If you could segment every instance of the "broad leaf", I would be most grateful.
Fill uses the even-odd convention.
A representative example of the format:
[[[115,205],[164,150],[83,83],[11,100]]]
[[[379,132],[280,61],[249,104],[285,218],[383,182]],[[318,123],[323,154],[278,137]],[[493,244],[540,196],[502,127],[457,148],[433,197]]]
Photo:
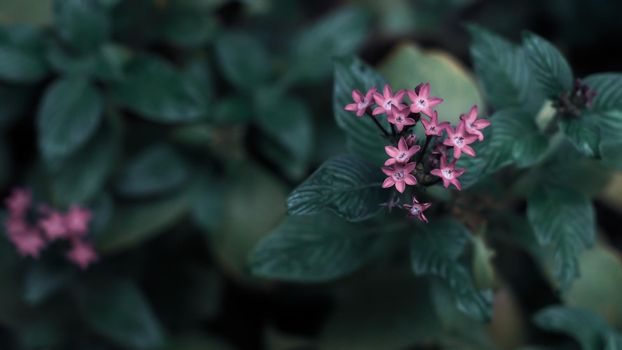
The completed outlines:
[[[383,191],[381,184],[383,176],[379,168],[354,155],[343,155],[331,159],[326,162],[290,194],[287,201],[289,215],[310,215],[317,214],[326,209],[330,210],[348,221],[359,221],[367,219],[375,215],[381,209],[380,204],[383,200]]]
[[[251,91],[256,88],[260,84],[266,81],[271,76],[270,58],[268,53],[261,44],[252,37],[243,34],[227,32],[219,37],[216,41],[215,49],[217,58],[222,72],[227,80],[238,89],[242,90]]]
[[[306,282],[319,282],[333,280],[353,272],[364,264],[373,249],[377,238],[376,233],[380,228],[372,228],[348,223],[331,215],[324,214],[315,216],[289,216],[271,234],[260,241],[250,256],[250,266],[253,274],[264,277],[284,280]]]
[[[528,200],[528,218],[541,245],[552,246],[555,256],[555,275],[562,287],[567,287],[573,279],[580,275],[578,258],[582,251],[594,243],[595,235],[595,216],[592,204],[587,197],[570,189],[547,187],[533,193]]]
[[[30,267],[24,277],[24,300],[31,305],[37,305],[45,301],[46,299],[66,286],[73,276],[75,270],[71,269],[66,265],[57,266],[50,263],[39,262]]]
[[[464,250],[469,238],[469,234],[466,228],[454,220],[444,220],[435,222],[425,226],[419,226],[419,231],[413,233],[410,248],[412,269],[416,275],[425,276],[438,276],[446,282],[450,289],[458,309],[468,315],[482,321],[489,320],[491,316],[491,294],[487,291],[483,292],[476,289],[469,271],[458,261]]]
[[[469,188],[495,172],[501,168],[510,164],[513,162],[512,145],[503,145],[500,147],[493,148],[494,136],[489,127],[483,133],[485,137],[484,141],[476,143],[473,147],[476,152],[476,157],[463,156],[457,161],[457,166],[466,169],[466,172],[459,178],[463,188]],[[494,119],[491,121],[494,123]]]
[[[94,50],[102,44],[109,38],[111,30],[110,21],[104,8],[96,1],[72,0],[56,0],[54,4],[55,16],[56,24],[62,39],[77,49],[85,51]]]
[[[532,33],[526,32],[523,36],[523,42],[526,52],[527,60],[530,66],[534,76],[542,91],[545,94],[550,98],[557,98],[562,92],[571,90],[573,82],[573,76],[572,71],[568,63],[561,53],[550,43],[544,39]]]
[[[593,119],[600,126],[600,152],[606,164],[610,163],[614,167],[620,167],[622,163],[617,156],[620,152],[620,136],[622,133],[622,74],[616,73],[602,73],[589,76],[584,81],[590,88],[594,89],[597,94],[591,107],[582,114],[580,118]]]
[[[16,47],[0,44],[0,80],[3,80],[11,82],[30,83],[39,81],[46,76],[48,72],[44,61],[38,56],[33,53],[22,50]]]
[[[586,350],[599,350],[603,349],[604,337],[609,331],[609,327],[603,319],[596,315],[584,310],[559,306],[552,306],[538,312],[534,317],[534,321],[540,328],[551,331],[565,333],[578,341],[581,345],[581,349]]]
[[[374,87],[381,91],[385,83],[384,79],[370,67],[355,57],[351,57],[338,60],[335,65],[335,73],[333,97],[333,108],[337,125],[346,133],[348,146],[351,150],[376,165],[381,166],[387,158],[383,147],[389,142],[383,138],[382,133],[374,123],[370,116],[357,117],[354,113],[344,110],[345,105],[352,103],[352,90],[357,89],[364,92]],[[390,130],[389,125],[382,117],[378,117],[386,130]]]
[[[39,140],[39,146],[44,156],[48,159],[68,156],[81,146],[86,143],[94,133],[102,118],[103,110],[103,102],[97,89],[92,86],[88,81],[80,78],[66,78],[57,81],[47,88],[38,112],[37,121],[37,128]]]
[[[583,115],[577,118],[570,116],[560,121],[560,124],[564,134],[577,149],[583,154],[590,157],[594,157],[599,155],[600,133],[599,125],[593,115]]]
[[[548,140],[544,135],[540,133],[531,115],[518,109],[508,109],[497,112],[491,119],[492,123],[492,139],[488,147],[491,148],[490,152],[498,152],[501,154],[510,154],[513,160],[518,166],[525,167],[530,166],[538,162],[544,156],[548,146]]]

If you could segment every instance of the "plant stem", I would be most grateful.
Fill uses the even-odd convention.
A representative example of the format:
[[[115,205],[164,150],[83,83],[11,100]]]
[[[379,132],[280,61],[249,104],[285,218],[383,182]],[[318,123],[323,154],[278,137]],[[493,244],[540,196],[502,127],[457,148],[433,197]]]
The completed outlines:
[[[431,139],[435,136],[432,136],[426,135],[426,140],[417,160],[417,163],[420,163],[422,160],[430,143]]]
[[[382,132],[386,138],[390,138],[391,136],[387,130],[382,126],[377,118],[377,117],[372,114],[369,114],[372,119],[375,123],[376,125]]]

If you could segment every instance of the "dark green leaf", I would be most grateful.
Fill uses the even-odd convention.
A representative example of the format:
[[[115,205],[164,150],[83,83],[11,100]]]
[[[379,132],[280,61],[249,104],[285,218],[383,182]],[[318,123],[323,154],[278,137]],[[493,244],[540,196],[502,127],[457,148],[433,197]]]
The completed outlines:
[[[565,135],[576,148],[583,154],[590,157],[594,157],[599,155],[600,131],[597,121],[593,116],[584,115],[578,118],[564,118],[560,123],[563,131]]]
[[[17,118],[24,115],[33,104],[37,89],[34,87],[14,84],[0,83],[0,128],[6,126],[12,122]]]
[[[618,170],[622,170],[622,141],[610,141],[601,143],[600,148],[600,152],[605,164],[609,167]]]
[[[552,246],[555,256],[555,276],[563,287],[567,287],[573,279],[579,275],[578,257],[585,248],[593,245],[595,237],[595,216],[592,204],[587,197],[570,189],[547,187],[533,193],[528,200],[528,218],[541,245]]]
[[[412,269],[416,275],[423,276],[427,275],[440,277],[446,282],[450,289],[458,309],[464,313],[476,319],[484,321],[489,320],[491,316],[491,294],[487,291],[483,292],[476,289],[469,271],[458,261],[464,250],[469,238],[469,234],[466,228],[454,220],[440,220],[425,226],[419,226],[420,230],[413,234],[410,247]]]
[[[219,37],[216,42],[215,50],[221,70],[227,80],[238,89],[250,91],[254,89],[269,78],[272,72],[270,58],[268,53],[261,44],[252,37],[238,33],[226,33]]]
[[[111,29],[108,15],[105,10],[97,1],[75,0],[56,0],[54,5],[56,25],[60,33],[61,38],[74,47],[80,50],[87,51],[93,50],[97,48],[109,38]]]
[[[198,185],[196,197],[192,209],[192,215],[196,223],[203,229],[212,234],[216,232],[220,227],[222,223],[222,217],[224,210],[223,202],[224,202],[225,191],[223,187],[224,184],[220,181],[211,176],[204,176],[201,180]]]
[[[191,79],[181,73],[169,63],[153,56],[139,58],[128,68],[127,77],[122,82],[115,86],[114,93],[121,104],[149,120],[164,123],[178,123],[196,121],[204,117],[206,108],[206,101]]]
[[[170,191],[177,188],[185,182],[189,176],[189,171],[188,166],[181,156],[171,147],[165,144],[159,144],[150,147],[129,160],[128,164],[122,169],[117,182],[117,189],[121,194],[129,196],[141,196],[159,194]]]
[[[135,349],[151,349],[161,346],[164,340],[164,332],[157,318],[143,294],[135,285],[128,281],[108,280],[107,283],[101,283],[86,290],[83,303],[84,315],[87,322],[94,331],[124,347]]]
[[[204,45],[214,37],[218,28],[218,23],[216,19],[209,14],[194,12],[178,12],[172,14],[167,20],[162,28],[164,39],[170,44],[181,47],[188,48],[198,47]]]
[[[294,190],[287,199],[288,211],[290,215],[310,215],[317,214],[326,209],[330,210],[348,221],[359,221],[367,219],[378,213],[381,209],[380,205],[383,201],[383,190],[381,186],[383,176],[378,167],[371,165],[359,157],[352,155],[343,155],[331,159],[326,162],[305,181]]]
[[[5,80],[11,82],[29,83],[38,81],[45,77],[48,72],[44,61],[39,57],[33,53],[22,50],[18,48],[0,44],[0,80]]]
[[[57,81],[46,90],[38,112],[37,126],[39,141],[39,146],[45,158],[66,157],[87,142],[95,132],[102,118],[103,103],[98,91],[85,80],[80,78],[65,78]]]
[[[532,83],[533,78],[527,63],[525,52],[520,48],[500,37],[480,27],[474,25],[469,27],[473,40],[470,50],[476,73],[491,104],[498,109],[512,107],[520,107],[531,112],[539,110],[543,102],[543,97]]]
[[[492,125],[492,139],[488,147],[491,148],[490,152],[498,152],[501,154],[510,154],[513,160],[518,166],[523,167],[531,166],[540,161],[545,154],[548,146],[548,140],[544,135],[540,133],[531,115],[518,109],[508,109],[497,112],[491,117]]]
[[[37,263],[32,266],[25,275],[24,282],[24,300],[31,305],[37,305],[67,285],[67,284],[73,276],[73,270],[68,268],[68,265],[56,266],[49,263]]]
[[[581,345],[581,349],[586,350],[598,350],[603,349],[604,340],[603,338],[609,327],[603,319],[596,315],[584,310],[558,306],[552,306],[538,312],[534,317],[534,321],[540,328],[551,331],[564,333],[576,339]]]
[[[597,93],[592,105],[580,118],[595,119],[601,130],[601,143],[618,142],[622,133],[622,74],[616,73],[602,73],[589,76],[584,81],[587,85]]]
[[[360,155],[365,159],[379,166],[383,164],[387,157],[383,147],[389,143],[383,137],[381,132],[374,123],[369,116],[357,117],[354,113],[344,110],[345,105],[352,103],[352,90],[357,89],[364,92],[374,87],[381,90],[386,81],[369,66],[357,58],[351,57],[338,60],[335,64],[335,73],[333,97],[333,108],[337,125],[346,133],[348,146],[352,151]],[[389,125],[384,119],[380,121],[386,130],[390,130]]]
[[[372,228],[348,223],[331,215],[324,214],[315,216],[299,216],[287,217],[271,234],[260,241],[250,256],[250,266],[253,274],[268,278],[305,282],[319,282],[333,280],[353,272],[364,264],[373,249],[377,236]]]
[[[526,52],[527,60],[536,79],[542,91],[550,98],[557,98],[562,92],[571,90],[573,82],[573,76],[572,71],[568,63],[561,53],[550,43],[546,40],[532,33],[527,32],[523,36],[523,42]]]
[[[483,131],[485,138],[483,142],[476,143],[473,148],[476,152],[476,157],[472,157],[464,156],[459,159],[457,163],[458,167],[466,169],[466,172],[459,178],[463,188],[468,188],[489,176],[499,169],[512,163],[513,159],[512,151],[513,147],[510,145],[504,145],[500,147],[493,148],[492,146],[494,135],[490,130],[491,126]]]

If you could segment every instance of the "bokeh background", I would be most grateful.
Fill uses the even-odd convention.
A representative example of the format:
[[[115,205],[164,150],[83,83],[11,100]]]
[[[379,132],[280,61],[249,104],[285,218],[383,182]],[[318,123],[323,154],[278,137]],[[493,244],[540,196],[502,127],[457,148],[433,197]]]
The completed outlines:
[[[0,349],[513,349],[526,343],[557,344],[555,348],[580,349],[571,338],[539,331],[528,320],[540,308],[560,301],[528,254],[496,242],[494,268],[507,277],[498,287],[493,324],[480,326],[450,314],[448,342],[443,346],[423,340],[435,325],[431,302],[422,295],[409,271],[379,267],[334,283],[307,285],[261,280],[248,274],[248,252],[284,217],[286,194],[328,157],[345,151],[345,139],[334,123],[332,108],[332,64],[334,57],[356,53],[396,85],[407,87],[426,80],[448,101],[438,111],[455,117],[473,104],[485,105],[470,67],[468,23],[476,23],[517,42],[525,29],[549,39],[564,53],[578,76],[605,71],[622,71],[622,1],[612,0],[354,0],[350,1],[254,0],[0,0],[0,192],[4,198],[15,185],[32,188],[36,198],[62,210],[77,202],[94,210],[90,237],[96,244],[100,260],[83,272],[63,259],[63,247],[53,246],[37,260],[20,257],[5,237],[0,238]],[[584,273],[566,302],[598,312],[617,327],[622,326],[622,276],[620,218],[622,207],[622,175],[606,175],[596,181],[598,224],[604,241],[582,259]]]

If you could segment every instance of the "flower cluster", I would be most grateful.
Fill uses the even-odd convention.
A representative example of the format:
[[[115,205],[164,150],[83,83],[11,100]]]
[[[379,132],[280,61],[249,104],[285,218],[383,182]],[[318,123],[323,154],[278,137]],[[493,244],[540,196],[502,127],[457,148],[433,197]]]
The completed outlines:
[[[85,240],[92,216],[91,210],[78,206],[73,206],[64,214],[45,205],[41,205],[35,213],[33,209],[33,201],[31,191],[23,189],[15,188],[5,202],[9,214],[4,223],[8,238],[16,247],[20,255],[38,258],[42,250],[51,242],[62,240],[70,241],[71,247],[67,255],[68,259],[83,269],[87,268],[90,264],[97,260],[97,254],[93,246]]]
[[[462,168],[456,168],[456,162],[464,155],[476,157],[475,151],[471,146],[475,141],[484,141],[484,134],[480,131],[490,125],[490,121],[478,118],[478,106],[473,106],[467,114],[461,115],[457,126],[453,127],[447,122],[440,122],[435,107],[443,102],[442,98],[431,96],[430,83],[424,83],[411,90],[400,90],[394,93],[389,85],[385,85],[381,95],[374,87],[364,93],[358,90],[352,92],[353,103],[346,105],[344,109],[355,113],[360,118],[367,116],[373,120],[383,134],[392,143],[384,147],[388,157],[381,171],[387,176],[382,185],[383,189],[394,187],[399,194],[394,193],[390,201],[382,204],[388,208],[399,207],[408,211],[409,215],[423,222],[428,221],[423,212],[430,207],[431,203],[421,203],[411,194],[410,204],[399,205],[399,196],[409,188],[417,185],[430,186],[442,181],[445,189],[452,185],[461,191],[461,185],[458,179],[466,170]],[[420,144],[416,138],[414,129],[420,121],[426,138]],[[382,115],[386,116],[386,120],[391,128],[389,132],[377,118]]]

